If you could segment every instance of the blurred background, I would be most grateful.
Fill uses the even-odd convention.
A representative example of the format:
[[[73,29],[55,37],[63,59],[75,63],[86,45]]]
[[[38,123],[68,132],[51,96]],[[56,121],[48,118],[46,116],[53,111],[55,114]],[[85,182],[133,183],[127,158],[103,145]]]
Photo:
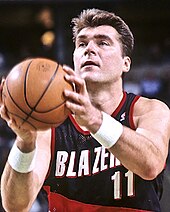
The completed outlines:
[[[93,7],[114,12],[118,15],[122,17],[131,29],[135,37],[135,46],[131,71],[125,76],[124,87],[128,92],[131,92],[152,98],[157,98],[163,101],[169,106],[170,104],[170,11],[170,0],[0,0],[0,78],[7,75],[13,66],[25,58],[34,57],[45,57],[50,58],[59,62],[73,67],[72,58],[72,54],[74,47],[72,40],[72,36],[70,24],[72,18],[76,16],[84,9]],[[0,119],[0,174],[2,173],[7,156],[15,138],[15,136],[7,126],[4,121]],[[162,212],[170,212],[170,165],[168,156],[167,162],[165,180],[165,188],[161,204]],[[47,207],[46,200],[42,191],[40,193],[31,210],[33,212],[47,212]],[[4,211],[0,205],[0,212]]]

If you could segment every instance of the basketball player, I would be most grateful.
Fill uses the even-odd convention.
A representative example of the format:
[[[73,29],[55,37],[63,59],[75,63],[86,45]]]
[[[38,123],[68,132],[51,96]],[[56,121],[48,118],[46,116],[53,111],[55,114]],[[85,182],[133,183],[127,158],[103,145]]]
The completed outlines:
[[[66,73],[65,77],[68,82],[75,83],[76,92],[65,90],[66,106],[72,111],[72,115],[61,125],[55,129],[51,129],[44,132],[32,132],[17,128],[15,122],[9,119],[2,104],[1,109],[1,116],[6,120],[17,136],[15,143],[11,151],[2,176],[1,187],[3,206],[7,212],[24,212],[29,210],[42,186],[47,192],[49,203],[49,211],[53,212],[58,211],[128,211],[161,211],[159,201],[162,194],[162,179],[168,151],[168,143],[170,136],[170,116],[168,107],[163,103],[154,99],[149,99],[123,91],[122,75],[130,70],[131,60],[131,53],[133,48],[134,38],[129,28],[121,18],[112,13],[95,9],[86,9],[78,17],[73,19],[73,37],[75,42],[74,61],[74,72],[70,67],[64,66]]]

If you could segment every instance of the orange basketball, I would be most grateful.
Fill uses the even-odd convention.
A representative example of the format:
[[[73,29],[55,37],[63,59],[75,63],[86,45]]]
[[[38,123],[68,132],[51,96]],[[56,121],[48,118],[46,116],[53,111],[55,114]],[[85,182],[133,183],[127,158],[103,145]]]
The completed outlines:
[[[51,60],[43,58],[36,58],[34,59],[30,59],[23,61],[12,68],[12,69],[7,76],[3,89],[2,96],[3,102],[7,109],[8,115],[15,120],[17,125],[22,128],[26,129],[37,130],[44,130],[53,127],[59,126],[68,116],[70,112],[65,105],[65,99],[63,95],[63,89],[73,90],[73,87],[66,81],[64,77],[65,73],[61,65]]]

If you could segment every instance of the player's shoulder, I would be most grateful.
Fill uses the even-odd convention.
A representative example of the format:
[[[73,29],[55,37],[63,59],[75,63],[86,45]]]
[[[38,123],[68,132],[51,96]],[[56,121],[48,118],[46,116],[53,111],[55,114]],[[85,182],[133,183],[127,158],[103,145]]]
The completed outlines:
[[[141,115],[148,112],[155,111],[161,114],[161,113],[165,115],[167,114],[168,116],[170,113],[170,111],[168,105],[167,106],[164,102],[157,99],[152,99],[141,96],[136,103],[134,108],[134,112],[138,114],[142,114]]]

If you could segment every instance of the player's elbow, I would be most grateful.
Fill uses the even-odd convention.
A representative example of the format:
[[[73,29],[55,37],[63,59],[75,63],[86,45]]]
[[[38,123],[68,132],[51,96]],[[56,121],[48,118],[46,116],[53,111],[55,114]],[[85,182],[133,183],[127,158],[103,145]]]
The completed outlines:
[[[159,164],[159,165],[156,163],[151,164],[147,165],[149,166],[145,166],[145,168],[141,175],[142,178],[146,180],[152,180],[154,179],[161,173],[164,168],[164,166]]]
[[[5,211],[10,212],[27,212],[29,211],[31,207],[29,203],[18,202],[14,201],[16,202],[10,201],[3,201],[2,199],[2,205]]]
[[[16,207],[6,206],[3,205],[4,210],[8,212],[27,212],[31,209],[29,208],[25,207],[21,207],[19,206],[20,207],[16,206],[18,207],[14,206]]]
[[[143,174],[142,178],[146,180],[152,180],[156,178],[158,176],[159,172],[155,170],[156,171],[152,170],[148,170],[147,172]]]

